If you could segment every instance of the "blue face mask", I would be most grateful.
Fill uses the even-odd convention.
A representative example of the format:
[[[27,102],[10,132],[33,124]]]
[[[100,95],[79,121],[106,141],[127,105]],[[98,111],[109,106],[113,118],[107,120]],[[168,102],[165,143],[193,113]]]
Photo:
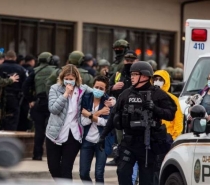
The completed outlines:
[[[103,91],[99,89],[93,88],[93,94],[95,98],[100,98],[104,95],[104,91]]]
[[[64,85],[67,86],[65,85],[69,84],[73,86],[75,86],[75,80],[65,80],[64,78]]]
[[[210,81],[209,79],[207,83],[208,87],[210,87]]]

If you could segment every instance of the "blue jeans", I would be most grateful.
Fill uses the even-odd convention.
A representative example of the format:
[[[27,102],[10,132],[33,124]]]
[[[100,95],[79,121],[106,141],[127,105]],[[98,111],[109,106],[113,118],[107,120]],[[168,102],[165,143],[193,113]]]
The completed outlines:
[[[137,184],[136,183],[136,181],[138,177],[138,164],[137,161],[133,167],[132,181],[133,185]]]
[[[107,157],[105,153],[105,151],[101,152],[97,144],[89,142],[85,140],[83,140],[83,141],[80,152],[80,177],[82,181],[88,181],[92,182],[91,177],[90,179],[90,174],[91,164],[95,153],[96,160],[95,169],[95,176],[96,182],[104,183],[104,171]]]

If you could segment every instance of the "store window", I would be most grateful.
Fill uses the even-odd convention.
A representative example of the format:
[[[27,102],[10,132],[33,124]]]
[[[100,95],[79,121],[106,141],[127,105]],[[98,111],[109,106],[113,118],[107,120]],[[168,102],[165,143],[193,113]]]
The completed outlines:
[[[159,70],[168,66],[173,66],[174,62],[174,41],[175,33],[171,32],[155,30],[135,29],[131,28],[113,27],[98,25],[84,24],[83,29],[83,53],[90,53],[94,55],[98,60],[104,58],[112,62],[114,61],[114,55],[115,55],[113,51],[112,46],[115,41],[119,39],[123,39],[128,41],[130,45],[130,49],[134,50],[138,56],[139,60],[155,60],[158,65]]]
[[[16,53],[25,56],[28,54],[31,54],[35,56],[42,52],[47,51],[57,55],[61,58],[61,65],[65,65],[68,55],[73,49],[73,31],[74,25],[73,23],[65,22],[57,21],[59,22],[48,20],[43,20],[20,18],[8,17],[0,16],[0,48],[4,47],[5,51],[12,50],[16,51]]]

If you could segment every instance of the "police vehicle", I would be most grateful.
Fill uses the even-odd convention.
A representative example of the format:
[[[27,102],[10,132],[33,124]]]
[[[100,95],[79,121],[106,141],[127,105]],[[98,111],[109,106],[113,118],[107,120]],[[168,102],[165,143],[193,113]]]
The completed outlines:
[[[193,95],[198,93],[199,90],[203,89],[207,82],[207,77],[210,72],[210,20],[199,20],[189,19],[186,21],[185,42],[185,48],[184,71],[184,80],[185,84],[181,93],[179,97],[179,100],[183,114],[186,116],[188,112],[188,108],[190,106],[186,104],[186,100],[187,100],[189,96]]]
[[[195,118],[192,124],[192,128],[193,132],[184,134],[179,136],[174,142],[170,151],[165,157],[161,167],[159,179],[159,185],[198,185],[196,184],[210,185],[210,139],[209,128],[207,124],[205,119]]]

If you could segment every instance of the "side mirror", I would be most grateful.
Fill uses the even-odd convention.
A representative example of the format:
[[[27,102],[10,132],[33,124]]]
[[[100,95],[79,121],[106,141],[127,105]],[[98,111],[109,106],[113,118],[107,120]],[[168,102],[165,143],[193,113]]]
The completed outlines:
[[[206,132],[207,120],[202,118],[194,118],[192,121],[192,131],[195,135],[199,136],[199,134],[204,133]]]

